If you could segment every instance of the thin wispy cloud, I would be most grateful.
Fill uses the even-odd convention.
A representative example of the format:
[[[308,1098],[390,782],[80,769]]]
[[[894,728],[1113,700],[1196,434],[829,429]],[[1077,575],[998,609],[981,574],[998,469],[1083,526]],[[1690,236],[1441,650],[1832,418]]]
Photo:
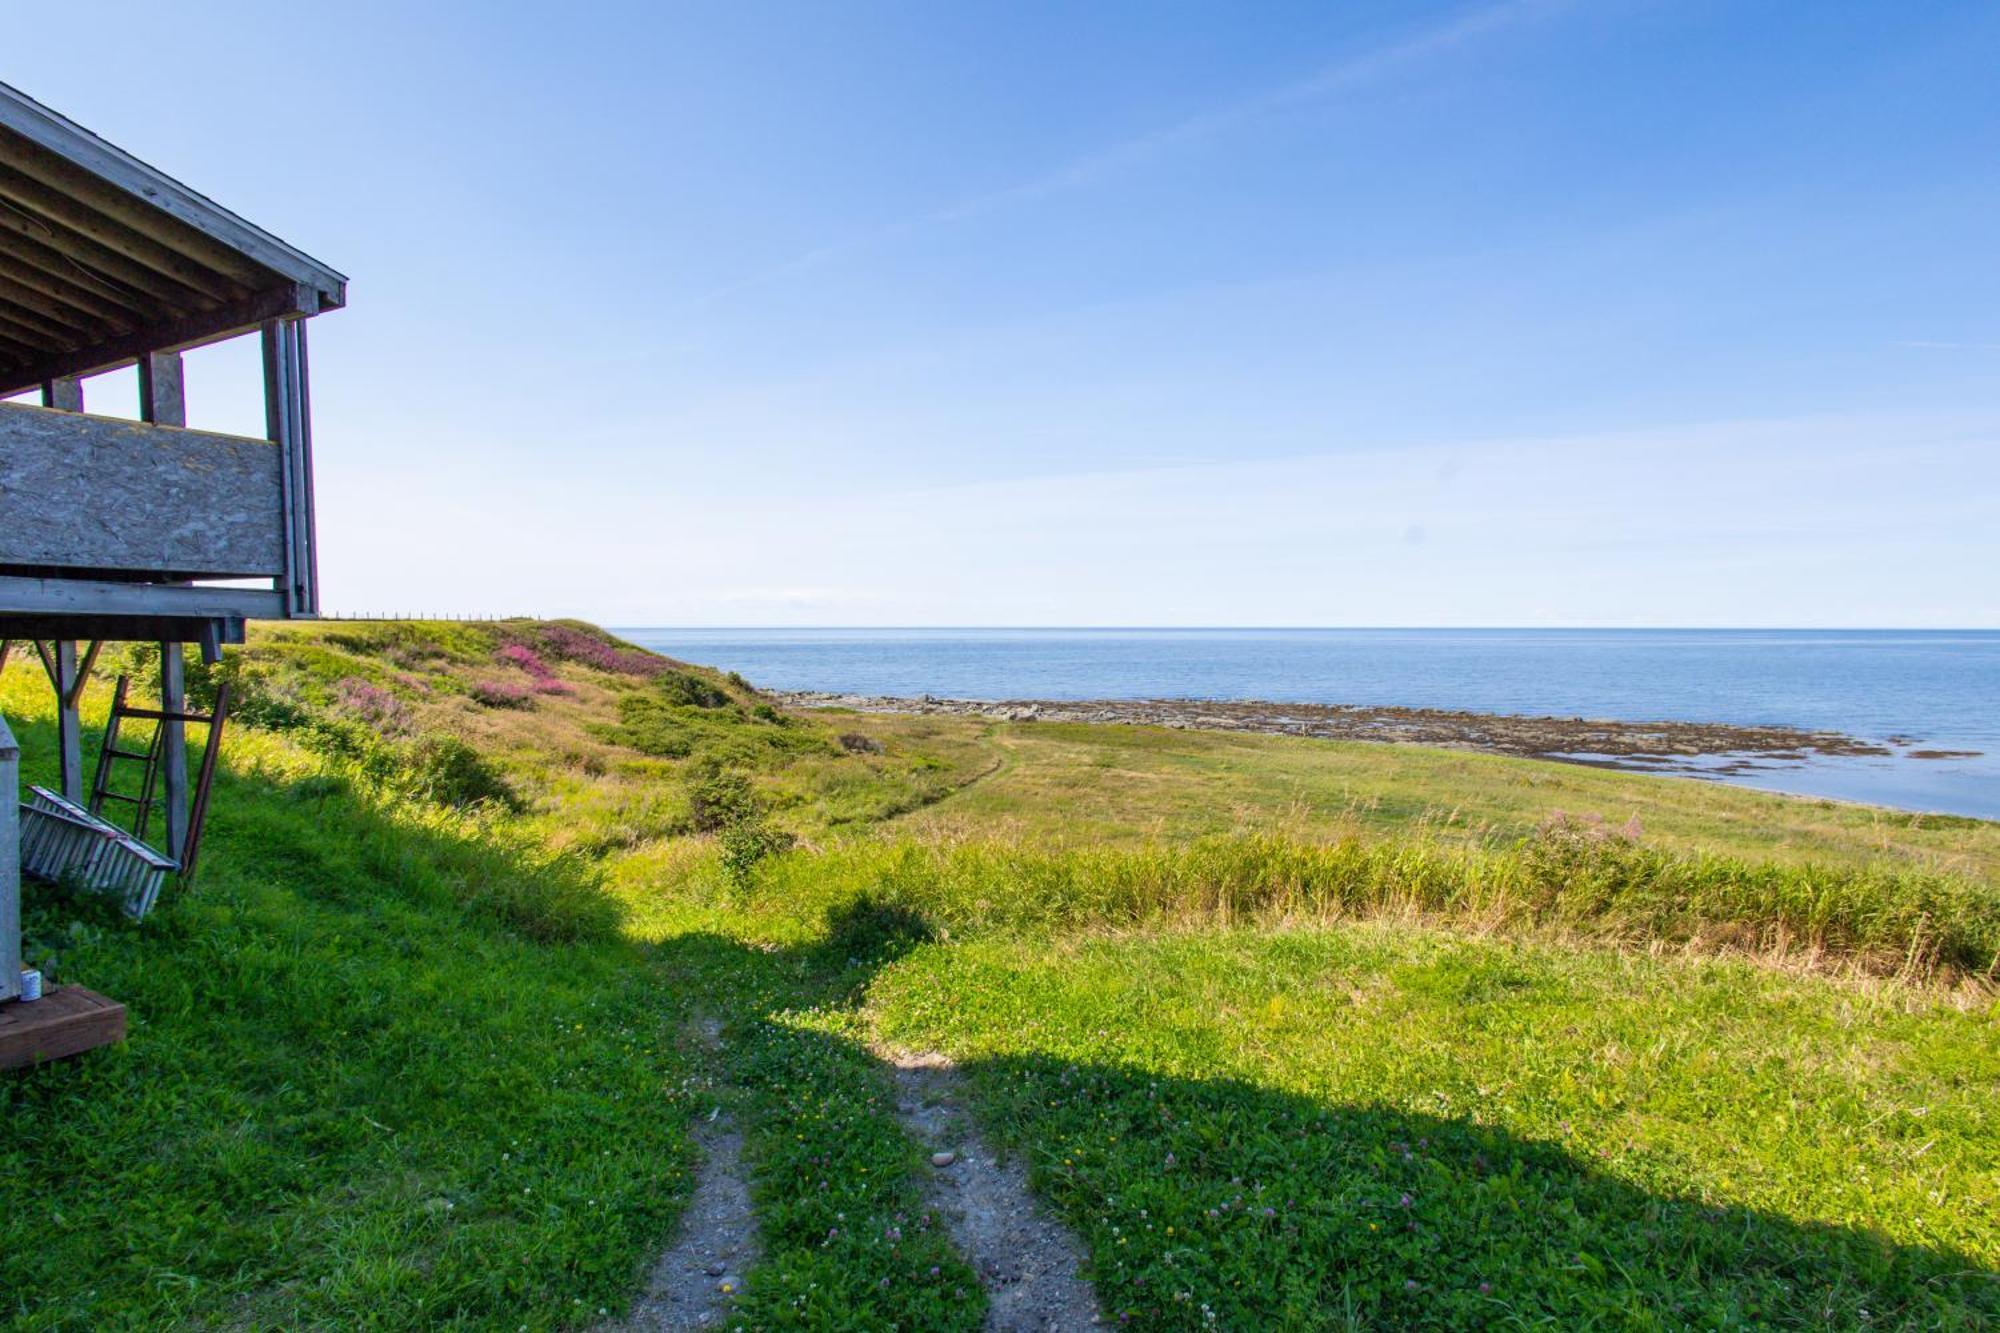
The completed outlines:
[[[1133,137],[1091,153],[1044,174],[883,225],[865,233],[809,250],[791,259],[693,298],[688,305],[698,305],[799,274],[841,257],[873,249],[928,229],[971,220],[1020,203],[1089,187],[1129,169],[1282,114],[1316,105],[1382,80],[1392,78],[1490,36],[1569,5],[1571,0],[1505,0],[1467,11],[1410,36],[1341,58],[1298,80]]]

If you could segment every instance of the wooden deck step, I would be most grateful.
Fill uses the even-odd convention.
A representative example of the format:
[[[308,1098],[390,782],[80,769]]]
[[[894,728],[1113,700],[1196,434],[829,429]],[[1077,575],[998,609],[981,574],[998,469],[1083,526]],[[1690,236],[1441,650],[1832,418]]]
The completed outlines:
[[[79,985],[56,987],[38,1001],[0,1003],[0,1070],[28,1067],[118,1042],[126,1035],[126,1007]]]

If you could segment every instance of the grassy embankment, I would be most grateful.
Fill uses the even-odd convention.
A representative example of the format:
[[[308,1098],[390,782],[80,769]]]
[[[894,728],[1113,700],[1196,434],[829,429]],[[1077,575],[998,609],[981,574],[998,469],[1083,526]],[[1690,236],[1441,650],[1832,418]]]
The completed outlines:
[[[946,1050],[967,1068],[978,1114],[1085,1239],[1105,1309],[1155,1328],[1525,1320],[1971,1326],[2000,1317],[2000,1131],[1991,1108],[2000,1062],[1990,985],[2000,933],[2000,829],[1486,756],[1136,729],[776,713],[740,681],[674,668],[570,627],[337,626],[276,630],[233,662],[253,724],[233,735],[201,883],[136,928],[67,892],[32,894],[30,952],[133,1006],[134,1035],[121,1049],[0,1083],[0,1310],[30,1328],[147,1322],[543,1326],[584,1323],[624,1303],[688,1189],[693,1119],[728,1099],[746,1131],[767,1255],[740,1313],[753,1326],[976,1327],[982,1294],[918,1207],[916,1154],[895,1125],[874,1052],[886,1044]],[[0,701],[40,769],[50,753],[46,687],[17,664],[0,679]],[[727,1023],[719,1056],[681,1036],[695,1013]]]

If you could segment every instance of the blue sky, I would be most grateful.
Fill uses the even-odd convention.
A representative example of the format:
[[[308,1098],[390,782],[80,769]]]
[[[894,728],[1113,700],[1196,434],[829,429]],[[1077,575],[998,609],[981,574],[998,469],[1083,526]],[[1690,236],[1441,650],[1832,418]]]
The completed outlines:
[[[7,80],[352,275],[351,307],[313,325],[324,580],[330,609],[571,613],[620,624],[1437,624],[2000,625],[2000,5],[1603,0],[1485,4],[229,4],[184,0],[172,6],[73,2],[62,25],[14,25],[0,63]],[[190,357],[193,424],[256,431],[254,348],[244,342]],[[124,377],[91,389],[94,409],[129,410]]]

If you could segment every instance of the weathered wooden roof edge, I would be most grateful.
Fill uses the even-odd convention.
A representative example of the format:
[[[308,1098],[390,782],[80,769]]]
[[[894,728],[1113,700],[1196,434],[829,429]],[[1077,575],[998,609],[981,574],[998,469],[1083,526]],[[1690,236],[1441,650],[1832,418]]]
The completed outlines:
[[[316,290],[324,307],[344,306],[347,276],[248,221],[4,82],[0,82],[0,124],[63,158],[177,222],[193,228],[278,275]]]

